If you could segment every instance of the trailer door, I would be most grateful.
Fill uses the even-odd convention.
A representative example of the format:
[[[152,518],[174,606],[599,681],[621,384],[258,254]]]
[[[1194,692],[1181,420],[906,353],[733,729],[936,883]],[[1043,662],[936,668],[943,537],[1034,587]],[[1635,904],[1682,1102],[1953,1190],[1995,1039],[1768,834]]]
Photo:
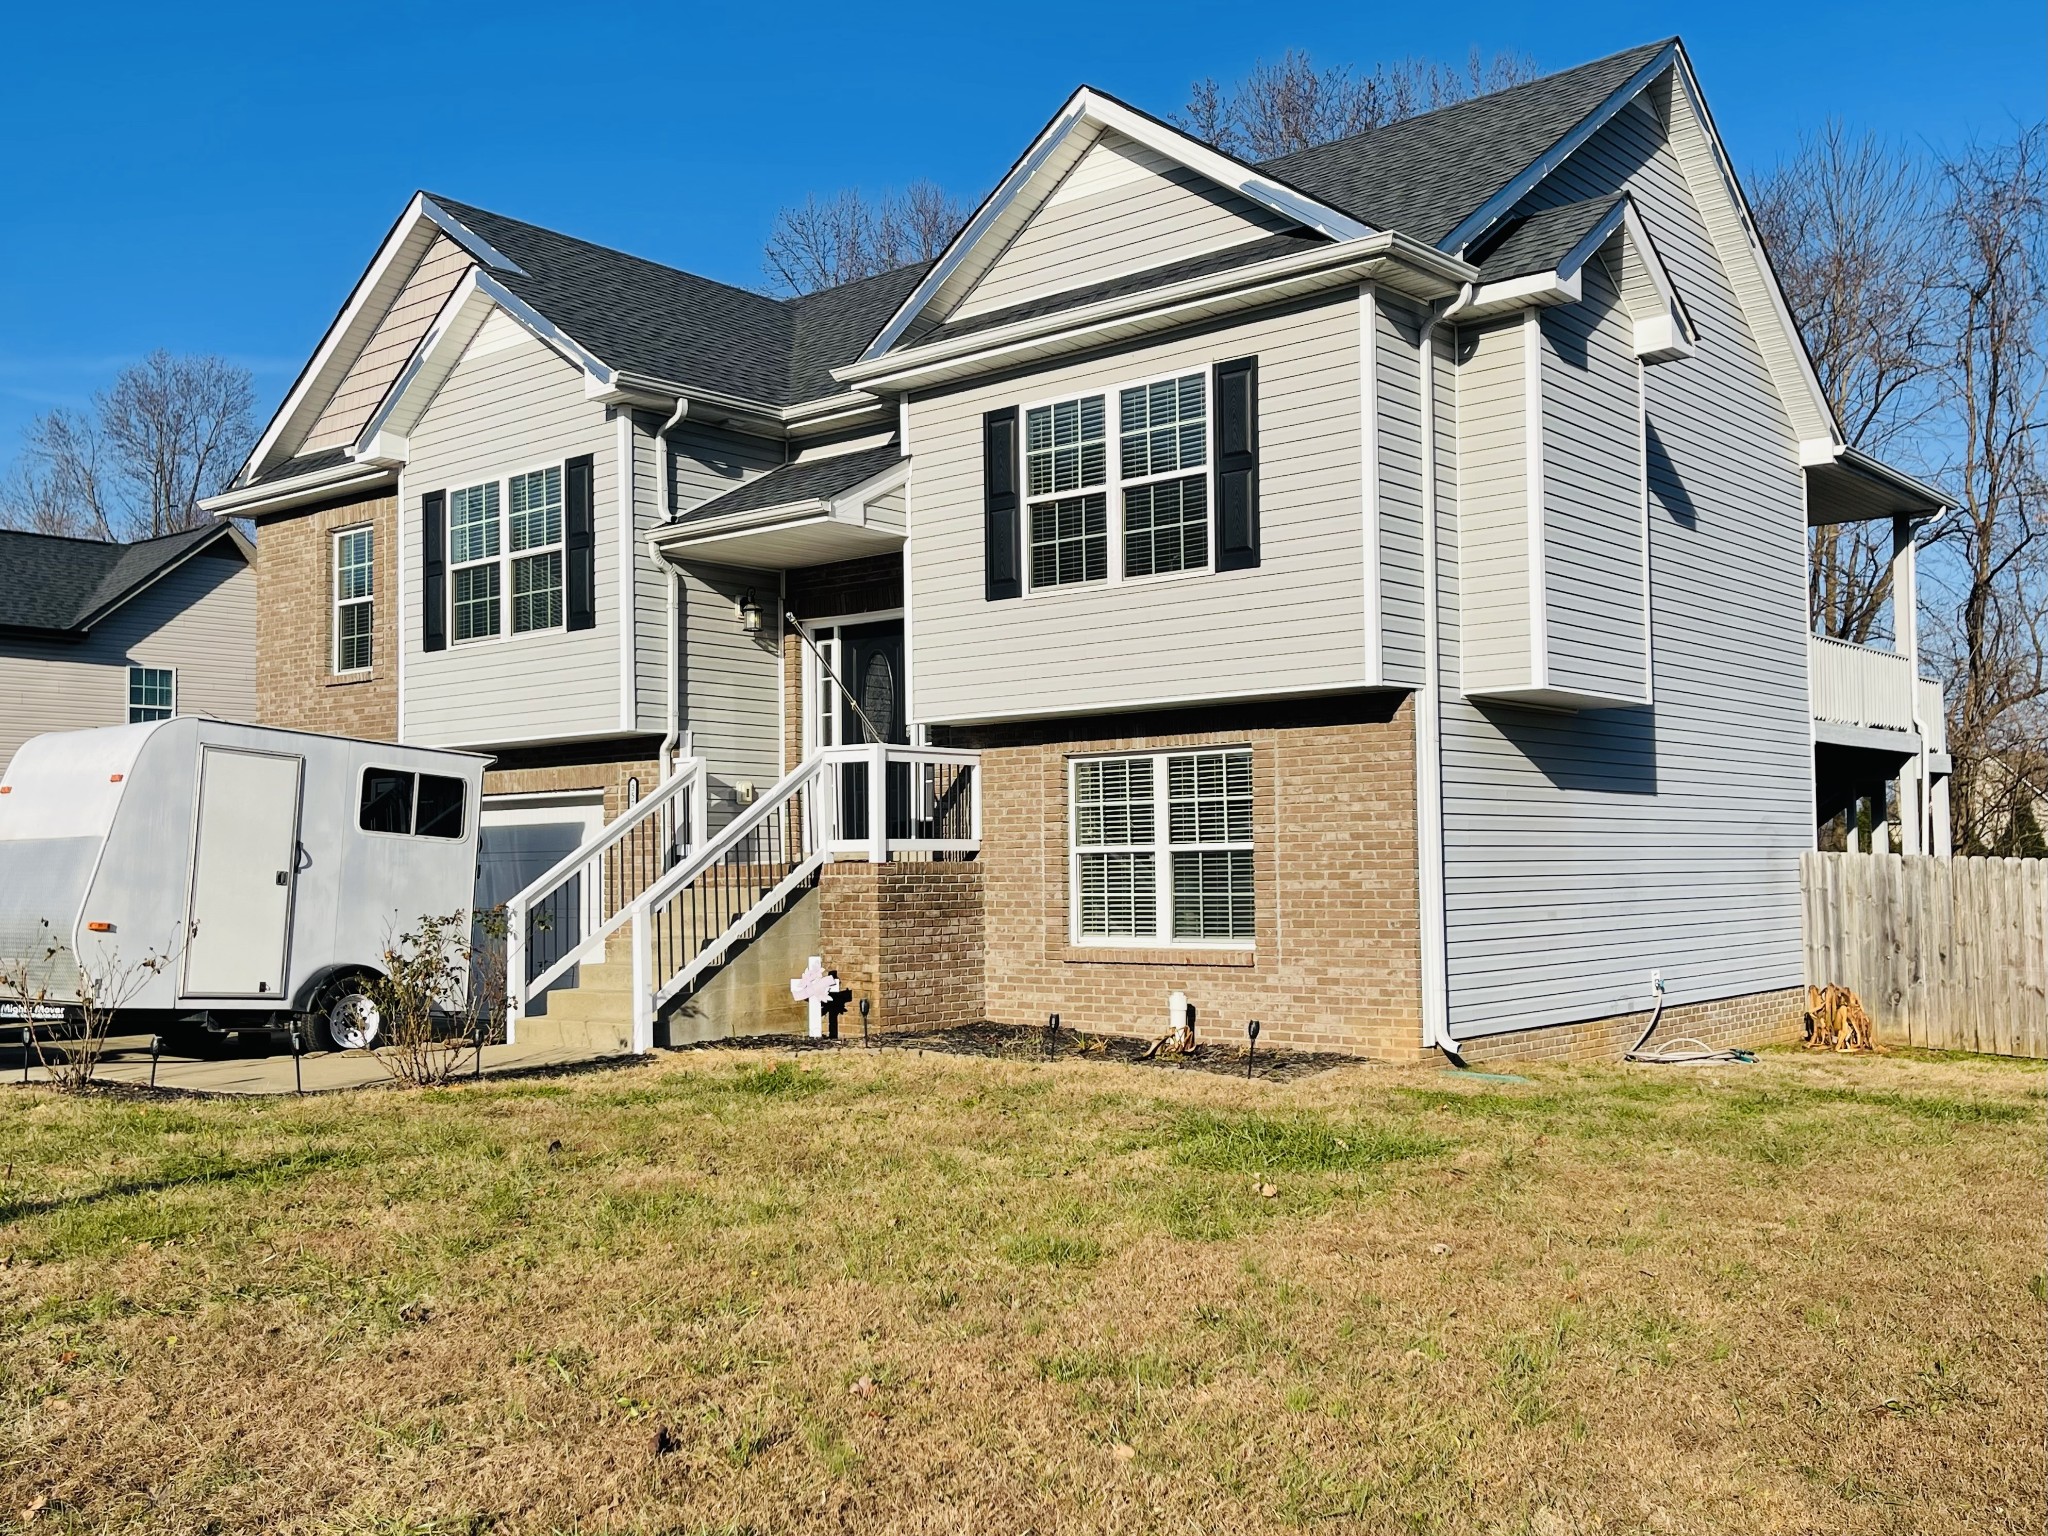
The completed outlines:
[[[189,913],[193,925],[185,957],[183,993],[188,997],[248,998],[277,996],[282,992],[297,856],[302,758],[209,746],[202,753],[194,866]]]

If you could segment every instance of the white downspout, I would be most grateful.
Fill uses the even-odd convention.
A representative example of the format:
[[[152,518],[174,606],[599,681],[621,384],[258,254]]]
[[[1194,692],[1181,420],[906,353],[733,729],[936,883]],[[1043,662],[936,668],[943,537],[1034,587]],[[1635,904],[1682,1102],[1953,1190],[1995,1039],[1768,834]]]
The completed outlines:
[[[1445,861],[1443,822],[1441,714],[1441,666],[1439,620],[1434,337],[1437,326],[1471,304],[1474,286],[1467,282],[1454,300],[1441,310],[1432,309],[1420,329],[1418,346],[1421,461],[1420,487],[1423,581],[1423,684],[1416,696],[1415,719],[1417,817],[1422,1009],[1425,1047],[1438,1049],[1455,1061],[1460,1060],[1458,1044],[1449,1031]]]
[[[676,770],[676,752],[681,736],[679,627],[680,621],[680,572],[666,559],[651,536],[648,544],[653,558],[667,574],[667,640],[666,667],[668,675],[667,728],[657,752],[664,783]],[[673,472],[668,460],[667,435],[689,415],[689,401],[679,396],[672,414],[655,433],[659,449],[657,469],[660,481],[659,498],[664,527],[673,522],[676,516]]]

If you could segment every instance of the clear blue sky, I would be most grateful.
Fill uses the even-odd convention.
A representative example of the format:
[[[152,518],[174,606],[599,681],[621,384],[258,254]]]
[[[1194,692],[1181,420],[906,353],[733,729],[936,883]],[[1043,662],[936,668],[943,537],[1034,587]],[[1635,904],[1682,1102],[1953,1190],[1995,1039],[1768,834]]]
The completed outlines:
[[[261,416],[275,405],[411,191],[422,186],[730,282],[759,283],[761,241],[779,205],[852,184],[876,190],[924,176],[976,201],[1077,82],[1093,83],[1164,116],[1179,108],[1194,77],[1233,79],[1256,59],[1299,45],[1324,62],[1371,63],[1414,53],[1461,60],[1469,47],[1521,50],[1552,70],[1675,32],[1684,35],[1738,167],[1767,166],[1826,115],[1942,149],[2042,114],[2047,46],[2042,0],[1944,6],[1763,4],[1509,6],[1489,0],[1459,8],[1157,3],[1153,0],[1032,11],[963,5],[422,6],[41,4],[12,11],[0,123],[0,463],[13,456],[22,424],[49,405],[81,403],[120,366],[154,347],[224,353],[254,370]]]

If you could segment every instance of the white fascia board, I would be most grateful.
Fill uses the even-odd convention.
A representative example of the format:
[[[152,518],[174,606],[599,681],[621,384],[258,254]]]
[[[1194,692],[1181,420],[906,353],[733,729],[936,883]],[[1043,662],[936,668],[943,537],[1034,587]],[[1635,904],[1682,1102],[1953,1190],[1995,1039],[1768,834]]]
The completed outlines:
[[[1079,129],[1113,130],[1146,145],[1200,175],[1280,215],[1340,242],[1375,234],[1370,227],[1097,91],[1082,87],[1066,103],[974,215],[858,360],[861,364],[878,359],[895,345],[906,329],[969,259],[997,222],[1025,194],[1062,144]]]
[[[1567,278],[1560,271],[1530,273],[1520,277],[1475,286],[1469,303],[1460,306],[1456,317],[1459,323],[1537,307],[1580,302],[1583,295],[1583,279],[1580,270],[1574,270]]]
[[[830,499],[833,517],[865,523],[867,504],[878,497],[908,484],[910,465],[907,458]]]
[[[1248,307],[1289,296],[1290,285],[1313,283],[1328,286],[1374,279],[1405,293],[1412,286],[1434,288],[1438,297],[1455,292],[1474,277],[1474,268],[1395,231],[1261,262],[1002,326],[834,369],[834,377],[873,389],[907,388],[935,366],[996,367],[1007,352],[1055,339],[1068,346],[1092,344],[1102,329],[1139,317],[1164,325],[1176,322],[1176,312],[1196,305]]]
[[[1816,373],[1804,339],[1793,320],[1778,279],[1758,236],[1753,216],[1683,47],[1677,44],[1673,112],[1683,103],[1693,111],[1716,162],[1723,189],[1732,204],[1772,316],[1787,338],[1802,384],[1828,440],[1839,448],[1847,443]],[[1702,190],[1693,188],[1696,199]],[[1761,317],[1751,317],[1754,326]]]
[[[1439,242],[1441,248],[1461,254],[1510,212],[1527,195],[1679,57],[1679,46],[1675,41],[1667,45],[1575,127],[1519,173]]]
[[[511,272],[518,275],[526,275],[523,268],[497,250],[433,199],[422,193],[416,198],[422,213],[479,261],[495,270]]]
[[[307,398],[312,387],[345,338],[362,318],[371,297],[424,217],[425,195],[417,193],[390,229],[376,253],[250,453],[235,481],[239,487],[265,462],[298,416],[312,404]]]
[[[349,491],[389,485],[397,478],[391,469],[379,465],[352,462],[265,485],[235,487],[199,502],[199,509],[217,518],[245,517],[282,510],[341,495]]]

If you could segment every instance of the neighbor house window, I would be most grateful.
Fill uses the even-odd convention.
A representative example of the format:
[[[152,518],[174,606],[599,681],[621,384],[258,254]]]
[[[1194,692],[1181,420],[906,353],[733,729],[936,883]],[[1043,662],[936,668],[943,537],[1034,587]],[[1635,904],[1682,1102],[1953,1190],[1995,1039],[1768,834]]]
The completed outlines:
[[[129,723],[137,723],[166,720],[175,714],[175,670],[135,666],[129,668]]]
[[[1123,574],[1129,578],[1200,569],[1208,564],[1209,522],[1206,375],[1197,372],[1119,390],[1119,480],[1121,485]]]
[[[452,577],[453,639],[463,642],[500,633],[501,553],[499,485],[495,481],[449,492],[449,561]]]
[[[511,477],[508,484],[509,542],[511,552],[512,632],[519,633],[560,627],[563,621],[563,483],[560,465]]]
[[[374,533],[369,527],[339,531],[334,537],[335,671],[342,673],[369,670],[373,660],[374,566]]]
[[[1130,941],[1243,946],[1254,937],[1251,752],[1245,748],[1074,760],[1071,766],[1071,902],[1074,934],[1081,943]]]
[[[1106,580],[1109,574],[1107,511],[1108,448],[1105,431],[1105,396],[1093,395],[1027,409],[1025,445],[1031,587],[1040,588]]]

